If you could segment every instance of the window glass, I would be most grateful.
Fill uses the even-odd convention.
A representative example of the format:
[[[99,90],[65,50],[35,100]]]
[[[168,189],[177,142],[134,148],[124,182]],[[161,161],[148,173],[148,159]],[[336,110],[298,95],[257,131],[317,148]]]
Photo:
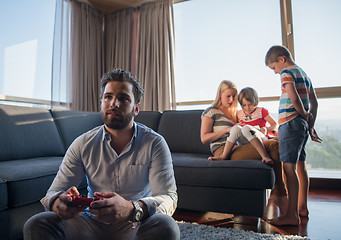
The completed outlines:
[[[339,57],[341,54],[341,30],[340,26],[341,18],[341,1],[335,0],[318,1],[318,0],[302,0],[298,1],[292,1],[293,15],[295,60],[297,64],[303,68],[305,72],[309,75],[315,88],[320,87],[326,87],[341,86],[341,76],[337,73],[337,69],[341,66],[341,61]],[[324,141],[320,144],[309,141],[307,147],[307,166],[309,171],[309,175],[314,177],[341,178],[341,127],[339,123],[341,120],[341,112],[335,111],[341,103],[341,98],[335,98],[333,99],[319,99],[318,117],[316,123],[316,129],[323,140]]]
[[[304,69],[310,77],[312,79],[314,87],[322,87],[341,86],[341,76],[337,71],[341,65],[341,30],[340,26],[341,20],[341,1],[337,0],[327,0],[323,1],[315,0],[301,0],[299,1],[292,1],[293,15],[293,25],[295,56],[296,63]]]
[[[239,90],[244,87],[250,86],[256,89],[260,97],[280,96],[280,77],[264,66],[264,56],[269,47],[276,44],[282,44],[281,39],[280,9],[279,1],[248,1],[247,8],[243,2],[215,0],[209,1],[198,0],[174,4],[176,51],[176,63],[175,68],[176,94],[177,102],[211,100],[215,98],[217,88],[221,80],[226,79],[234,81],[237,85]],[[304,69],[312,80],[315,88],[341,86],[341,77],[336,71],[341,64],[340,56],[341,54],[341,29],[338,25],[341,21],[341,1],[333,0],[320,1],[302,0],[292,1],[293,11],[294,41],[295,57],[296,63]],[[335,111],[341,104],[341,98],[331,98],[329,99],[319,99],[318,116],[315,127],[323,142],[319,144],[309,140],[307,146],[307,165],[309,176],[314,177],[341,178],[341,124],[341,113]],[[278,120],[278,101],[265,101],[258,104],[267,108],[274,118]],[[209,104],[203,105],[179,105],[176,109],[205,109]]]
[[[341,98],[335,98],[333,99],[319,99],[318,115],[316,121],[315,128],[319,136],[323,140],[321,144],[313,142],[309,140],[307,146],[307,167],[310,177],[341,178],[341,124],[340,126],[341,118],[341,112],[335,111],[341,104]]]
[[[308,171],[310,177],[340,178],[341,178],[341,125],[339,124],[341,121],[341,112],[335,111],[341,104],[341,98],[333,98],[329,99],[319,99],[318,102],[319,102],[317,119],[315,124],[315,128],[319,136],[323,141],[320,143],[312,142],[309,137],[306,149],[307,153],[306,163]],[[278,119],[278,101],[267,102],[260,102],[259,105],[267,108],[272,116],[276,119]]]
[[[52,46],[54,22],[55,10],[55,0],[37,0],[33,1],[11,0],[11,1],[2,1],[0,11],[0,30],[1,34],[0,41],[0,94],[4,95],[27,98],[32,98],[46,100],[50,100],[51,92],[51,75],[52,53]]]
[[[204,0],[196,0],[178,3],[174,5],[175,46],[176,52],[175,70],[176,98],[177,102],[189,101],[208,100],[214,99],[219,83],[225,79],[234,81],[239,89],[248,86],[254,87],[258,92],[260,96],[273,96],[281,94],[278,76],[265,66],[264,59],[266,52],[272,45],[281,44],[280,1],[267,0],[255,1],[246,1]]]

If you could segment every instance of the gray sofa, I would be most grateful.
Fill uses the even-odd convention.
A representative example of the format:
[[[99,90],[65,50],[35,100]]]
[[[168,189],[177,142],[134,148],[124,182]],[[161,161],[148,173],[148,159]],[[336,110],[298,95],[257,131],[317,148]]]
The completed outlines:
[[[22,229],[24,224],[29,217],[44,210],[39,201],[45,194],[53,179],[68,147],[76,137],[94,127],[102,124],[100,113],[44,109],[4,105],[0,104],[0,235],[0,239],[22,239]],[[203,145],[200,141],[201,110],[188,111],[142,112],[136,117],[136,121],[145,124],[162,135],[166,140],[172,153],[175,176],[179,195],[178,208],[190,210],[209,211],[261,217],[265,209],[267,198],[267,189],[272,189],[274,185],[274,174],[273,169],[259,161],[250,160],[238,161],[219,161],[211,162],[207,160],[210,153],[208,145]],[[87,190],[85,179],[79,187],[83,193]]]

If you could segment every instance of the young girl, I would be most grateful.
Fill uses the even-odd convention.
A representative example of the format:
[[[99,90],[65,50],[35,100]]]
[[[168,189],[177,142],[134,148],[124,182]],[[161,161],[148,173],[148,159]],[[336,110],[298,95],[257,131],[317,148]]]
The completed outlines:
[[[218,160],[227,159],[236,143],[240,145],[246,144],[250,142],[260,154],[264,163],[272,165],[273,162],[265,148],[261,140],[266,140],[270,138],[269,133],[277,131],[278,127],[278,124],[269,113],[265,108],[257,107],[259,100],[257,92],[252,88],[247,87],[241,90],[238,97],[238,100],[242,108],[237,114],[238,122],[230,131],[230,135],[227,139],[222,156],[216,157],[210,157],[209,160]],[[268,128],[266,125],[267,121],[270,125]]]

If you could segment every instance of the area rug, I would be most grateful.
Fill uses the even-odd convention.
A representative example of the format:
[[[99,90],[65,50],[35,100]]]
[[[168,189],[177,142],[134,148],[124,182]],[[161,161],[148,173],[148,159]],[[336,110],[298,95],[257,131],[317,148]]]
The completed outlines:
[[[221,228],[200,224],[178,221],[179,229],[180,227],[181,240],[241,240],[311,240],[307,237],[296,236],[292,235],[268,234],[257,233],[252,231],[247,231],[230,228]]]

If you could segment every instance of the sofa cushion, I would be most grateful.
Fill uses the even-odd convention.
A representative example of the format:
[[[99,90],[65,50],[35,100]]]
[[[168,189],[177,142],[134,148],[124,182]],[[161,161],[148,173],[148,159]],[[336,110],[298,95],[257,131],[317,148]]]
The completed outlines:
[[[60,132],[66,149],[69,147],[74,140],[76,138],[82,134],[102,124],[103,124],[100,112],[71,111],[69,110],[51,110],[52,115],[55,121]]]
[[[0,124],[1,128],[0,155],[0,161],[5,161],[15,159],[33,158],[37,157],[52,156],[61,156],[65,153],[63,145],[55,124],[49,111],[45,109],[15,106],[5,105],[0,104]]]
[[[275,178],[273,169],[269,166],[257,160],[235,160],[213,161],[208,161],[208,155],[201,154],[172,153],[173,163],[177,185],[199,186],[206,187],[239,188],[246,189],[273,189]]]
[[[162,113],[154,111],[142,111],[135,117],[135,121],[141,123],[154,130],[155,131],[157,131],[161,115],[162,115]]]
[[[6,161],[0,162],[0,179],[6,180],[7,182],[8,207],[16,207],[38,201],[45,195],[53,180],[58,170],[62,160],[62,157],[44,157],[40,158],[36,158],[19,160]],[[6,195],[1,195],[1,200],[4,196]]]
[[[0,179],[0,197],[1,195],[0,200],[0,211],[6,209],[8,204],[7,187],[6,180]]]
[[[186,153],[197,153],[210,154],[209,144],[202,144],[200,138],[201,118],[202,110],[189,110],[185,111],[166,111],[162,114],[159,125],[158,131],[166,140],[170,148],[171,152]]]

